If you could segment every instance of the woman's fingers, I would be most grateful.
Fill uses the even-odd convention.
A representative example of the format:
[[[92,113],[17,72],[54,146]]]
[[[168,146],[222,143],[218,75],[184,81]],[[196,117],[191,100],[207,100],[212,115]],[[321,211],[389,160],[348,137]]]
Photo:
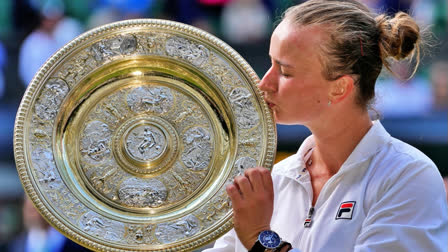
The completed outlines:
[[[265,169],[263,168],[250,168],[252,169],[247,169],[245,172],[245,176],[248,178],[250,183],[252,187],[254,192],[260,192],[264,191],[264,184],[261,172],[261,169]]]
[[[242,196],[239,190],[235,185],[236,184],[230,184],[226,186],[226,191],[230,198],[233,204],[233,205],[237,205],[237,206],[241,205],[242,200]]]
[[[234,182],[238,187],[243,197],[250,195],[253,191],[251,183],[247,177],[243,176],[237,176],[234,180]]]

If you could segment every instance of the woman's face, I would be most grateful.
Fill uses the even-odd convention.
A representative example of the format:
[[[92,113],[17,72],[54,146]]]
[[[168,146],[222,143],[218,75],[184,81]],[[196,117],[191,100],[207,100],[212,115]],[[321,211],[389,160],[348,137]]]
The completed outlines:
[[[320,48],[327,37],[324,33],[324,29],[316,25],[304,26],[291,25],[289,22],[284,20],[280,24],[275,30],[272,36],[269,53],[271,58],[272,66],[266,73],[259,85],[259,89],[263,91],[265,100],[273,111],[276,122],[282,124],[300,124],[307,125],[324,117],[328,109],[329,93],[330,81],[327,81],[322,75],[323,68],[320,60],[322,53],[322,49]]]

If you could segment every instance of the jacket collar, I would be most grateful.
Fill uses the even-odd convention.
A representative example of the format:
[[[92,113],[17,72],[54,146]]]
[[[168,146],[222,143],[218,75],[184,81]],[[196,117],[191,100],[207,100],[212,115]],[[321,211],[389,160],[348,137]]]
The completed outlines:
[[[374,120],[372,126],[343,164],[338,172],[345,172],[375,155],[381,148],[392,140],[391,136],[383,127],[379,120]],[[314,135],[311,135],[304,140],[297,153],[290,158],[286,159],[282,165],[278,166],[274,166],[273,173],[282,175],[300,181],[306,181],[309,175],[306,169],[304,157],[309,150],[315,147]]]

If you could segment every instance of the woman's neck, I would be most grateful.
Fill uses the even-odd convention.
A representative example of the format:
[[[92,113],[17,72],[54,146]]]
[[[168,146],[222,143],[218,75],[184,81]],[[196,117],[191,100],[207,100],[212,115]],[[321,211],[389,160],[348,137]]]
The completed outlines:
[[[325,125],[320,125],[316,127],[310,127],[311,132],[313,133],[316,145],[312,155],[313,163],[318,164],[316,167],[323,172],[328,172],[328,174],[333,175],[337,172],[350,155],[361,140],[372,126],[372,123],[367,112],[364,112],[360,114],[347,113],[342,119],[340,116],[332,118],[326,121]]]

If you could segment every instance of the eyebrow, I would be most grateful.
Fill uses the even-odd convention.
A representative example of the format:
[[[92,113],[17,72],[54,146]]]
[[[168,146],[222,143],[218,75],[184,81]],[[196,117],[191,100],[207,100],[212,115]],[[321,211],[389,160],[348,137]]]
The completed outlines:
[[[275,63],[276,63],[283,67],[293,68],[293,66],[280,61],[281,60],[273,59],[272,56],[270,56],[271,60],[275,61]]]

